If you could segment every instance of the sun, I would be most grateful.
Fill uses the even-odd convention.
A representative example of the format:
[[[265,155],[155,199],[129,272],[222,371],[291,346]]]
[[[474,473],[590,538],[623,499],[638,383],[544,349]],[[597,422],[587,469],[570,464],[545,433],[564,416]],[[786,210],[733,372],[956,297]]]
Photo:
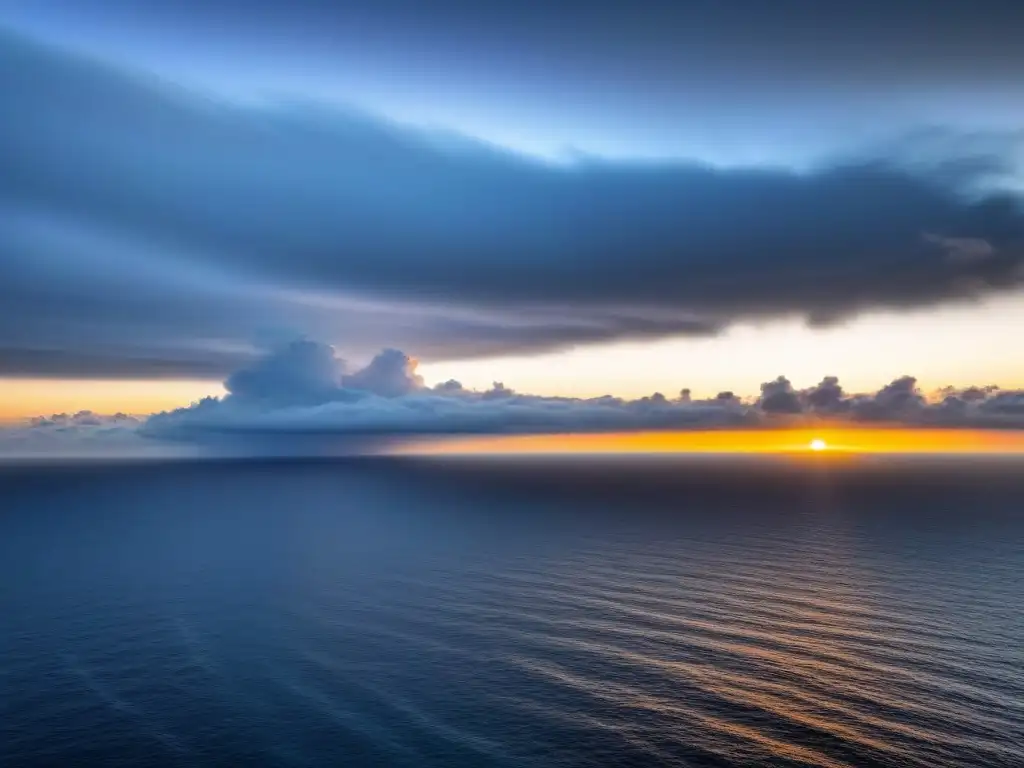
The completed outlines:
[[[809,446],[810,450],[815,451],[823,451],[828,447],[825,441],[819,438],[815,438],[810,441]]]

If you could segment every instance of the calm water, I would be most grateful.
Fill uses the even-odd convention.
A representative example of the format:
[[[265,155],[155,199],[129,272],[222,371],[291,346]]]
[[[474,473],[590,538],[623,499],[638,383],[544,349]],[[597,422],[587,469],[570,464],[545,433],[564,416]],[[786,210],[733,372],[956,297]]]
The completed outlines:
[[[0,765],[156,765],[578,766],[607,765],[1024,766],[1024,466],[942,464],[854,468],[827,464],[698,464],[667,460],[402,461],[370,460],[0,468]]]

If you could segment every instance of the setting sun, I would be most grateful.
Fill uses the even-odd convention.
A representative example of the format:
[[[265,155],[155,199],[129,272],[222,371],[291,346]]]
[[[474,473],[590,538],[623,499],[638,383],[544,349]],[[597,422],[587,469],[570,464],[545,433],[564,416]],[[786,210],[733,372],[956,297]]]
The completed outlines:
[[[1024,435],[1014,430],[933,429],[851,427],[819,428],[812,431],[807,429],[682,431],[468,436],[412,440],[392,447],[391,452],[402,454],[494,454],[591,453],[788,454],[825,453],[849,456],[855,454],[1024,453]]]

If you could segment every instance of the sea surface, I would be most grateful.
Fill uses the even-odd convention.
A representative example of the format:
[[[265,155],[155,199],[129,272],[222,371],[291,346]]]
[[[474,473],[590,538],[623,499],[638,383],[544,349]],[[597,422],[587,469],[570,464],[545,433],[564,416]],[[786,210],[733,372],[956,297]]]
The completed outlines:
[[[1024,465],[1010,461],[878,459],[870,461],[508,457],[487,459],[373,459],[102,463],[0,466],[0,766],[945,766],[1024,767]]]

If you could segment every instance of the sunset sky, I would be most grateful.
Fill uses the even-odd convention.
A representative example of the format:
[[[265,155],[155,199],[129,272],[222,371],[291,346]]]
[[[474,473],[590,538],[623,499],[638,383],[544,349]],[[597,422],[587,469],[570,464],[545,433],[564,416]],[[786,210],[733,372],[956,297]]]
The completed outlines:
[[[989,454],[1024,454],[1024,434],[1017,430],[932,429],[849,427],[823,425],[815,428],[699,431],[677,432],[633,432],[629,433],[466,437],[412,441],[398,445],[392,451],[397,454],[419,455],[584,453],[639,454],[681,453],[742,454],[786,454],[830,461],[835,457],[868,454]]]
[[[958,4],[880,4],[654,3],[645,15],[574,2],[555,13],[535,4],[437,2],[425,13],[409,3],[182,1],[0,0],[0,111],[15,118],[0,123],[0,423],[78,410],[144,416],[230,393],[214,420],[220,427],[395,431],[460,430],[466,418],[480,431],[523,431],[544,423],[542,413],[494,413],[421,417],[427,395],[489,404],[514,392],[547,409],[589,407],[608,394],[629,404],[661,392],[676,408],[669,416],[600,415],[629,430],[691,423],[690,403],[732,392],[749,407],[773,413],[773,397],[787,398],[784,410],[970,426],[1024,427],[1024,140],[1023,7],[1002,3],[979,15]],[[411,401],[399,404],[350,405],[351,391]],[[896,412],[885,388],[910,376],[912,381]],[[842,394],[819,404],[824,377],[837,377]],[[215,408],[185,414],[190,429]],[[590,432],[606,422],[565,421]],[[952,396],[945,411],[919,411]],[[302,338],[319,346],[287,351]]]

